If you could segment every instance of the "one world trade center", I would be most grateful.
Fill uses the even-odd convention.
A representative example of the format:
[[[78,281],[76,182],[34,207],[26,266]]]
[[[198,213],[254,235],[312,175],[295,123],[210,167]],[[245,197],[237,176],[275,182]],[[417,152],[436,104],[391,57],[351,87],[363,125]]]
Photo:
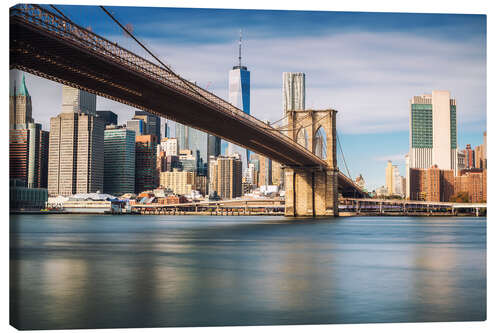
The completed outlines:
[[[238,65],[233,67],[229,74],[229,102],[241,110],[246,114],[250,114],[250,71],[248,71],[246,66],[242,66],[241,61],[241,46],[242,39],[240,30]],[[247,169],[250,151],[244,148],[238,146],[232,143],[228,143],[227,154],[231,155],[235,153],[239,154],[242,160],[243,169]]]

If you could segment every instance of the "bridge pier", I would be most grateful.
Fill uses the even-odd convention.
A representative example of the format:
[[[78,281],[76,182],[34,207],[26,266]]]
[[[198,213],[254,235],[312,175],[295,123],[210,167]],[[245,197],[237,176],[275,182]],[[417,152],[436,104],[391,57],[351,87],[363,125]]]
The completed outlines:
[[[286,190],[285,201],[285,216],[307,216],[311,217],[320,216],[338,216],[338,201],[337,174],[333,169],[323,170],[316,168],[285,168],[285,186]]]
[[[288,136],[294,141],[300,144],[321,159],[325,161],[327,166],[288,165],[284,167],[285,181],[285,216],[338,216],[338,174],[336,150],[336,117],[337,111],[332,109],[324,110],[287,110]]]

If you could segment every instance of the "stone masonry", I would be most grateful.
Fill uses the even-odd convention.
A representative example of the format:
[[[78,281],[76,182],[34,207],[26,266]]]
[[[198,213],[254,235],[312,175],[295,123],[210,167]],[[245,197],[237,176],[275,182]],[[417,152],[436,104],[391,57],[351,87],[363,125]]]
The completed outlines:
[[[321,169],[317,167],[300,167],[286,166],[285,171],[285,186],[286,190],[285,209],[285,216],[325,216],[329,215],[338,216],[338,182],[337,178],[338,172],[336,154],[336,110],[330,109],[326,110],[315,110],[287,111],[288,134],[293,140],[302,144],[308,149],[327,161],[328,169]],[[326,137],[326,148],[323,144],[322,132]],[[317,149],[319,147],[327,149]],[[296,140],[300,137],[300,141]]]

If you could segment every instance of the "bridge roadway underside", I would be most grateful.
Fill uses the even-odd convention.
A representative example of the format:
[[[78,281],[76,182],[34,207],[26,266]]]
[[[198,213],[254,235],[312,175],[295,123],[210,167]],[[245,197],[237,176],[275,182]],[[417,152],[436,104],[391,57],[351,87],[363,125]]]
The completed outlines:
[[[20,69],[58,82],[76,87],[161,116],[215,135],[269,157],[285,165],[310,166],[311,158],[289,144],[282,143],[258,126],[252,126],[213,107],[205,105],[185,94],[146,76],[139,71],[135,71],[92,50],[39,29],[15,17],[10,18],[10,67]]]
[[[204,103],[141,72],[123,64],[123,59],[115,59],[66,38],[34,25],[15,16],[10,16],[10,68],[22,70],[47,79],[71,86],[144,110],[217,136],[268,157],[281,164],[292,167],[327,167],[326,163],[318,165],[318,160],[302,148],[285,141],[277,139],[269,130],[244,121],[208,103]],[[351,194],[356,191],[351,180],[339,173],[339,192]]]

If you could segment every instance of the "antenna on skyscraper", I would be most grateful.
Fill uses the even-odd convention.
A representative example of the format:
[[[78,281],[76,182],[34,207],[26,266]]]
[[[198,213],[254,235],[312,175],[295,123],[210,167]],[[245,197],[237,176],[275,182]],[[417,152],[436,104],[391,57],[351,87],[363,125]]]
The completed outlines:
[[[239,44],[239,67],[241,67],[241,55],[242,39],[242,31],[240,28]]]

